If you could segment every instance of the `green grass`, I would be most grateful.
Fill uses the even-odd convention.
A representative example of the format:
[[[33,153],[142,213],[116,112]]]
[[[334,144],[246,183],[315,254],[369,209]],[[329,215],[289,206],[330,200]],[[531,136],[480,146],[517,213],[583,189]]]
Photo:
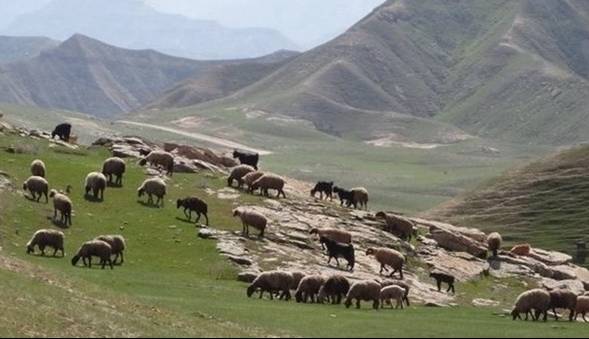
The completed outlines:
[[[183,214],[175,209],[173,199],[189,194],[204,196],[203,187],[219,188],[224,185],[222,179],[204,175],[175,175],[170,185],[170,192],[164,209],[147,208],[137,202],[135,189],[144,178],[143,171],[131,162],[124,188],[107,190],[104,204],[89,203],[82,198],[81,185],[86,172],[98,169],[107,152],[93,150],[76,155],[57,152],[43,143],[15,137],[1,137],[0,147],[17,143],[28,143],[38,150],[37,155],[0,153],[0,169],[10,174],[17,186],[28,174],[28,165],[33,158],[40,157],[47,163],[51,186],[60,188],[70,184],[74,186],[73,198],[75,209],[72,228],[65,230],[67,259],[45,258],[25,255],[24,245],[35,230],[50,227],[51,206],[29,201],[16,192],[0,192],[0,258],[19,263],[8,271],[1,264],[0,275],[4,285],[0,293],[0,305],[4,311],[0,321],[0,336],[60,335],[77,336],[83,335],[112,336],[142,335],[149,336],[350,336],[487,336],[558,337],[585,336],[586,327],[574,324],[525,324],[494,315],[499,309],[476,309],[466,306],[449,309],[433,309],[413,307],[403,312],[362,310],[347,310],[342,307],[304,305],[245,298],[245,284],[234,281],[236,270],[216,253],[215,242],[197,239],[195,227],[176,218]],[[122,233],[128,240],[127,260],[124,266],[109,270],[73,268],[68,260],[82,242],[104,233]],[[211,212],[211,224],[219,229],[236,230],[240,227],[230,216],[231,203],[206,196]],[[483,281],[478,285],[463,285],[465,303],[478,292],[488,296],[491,283]]]

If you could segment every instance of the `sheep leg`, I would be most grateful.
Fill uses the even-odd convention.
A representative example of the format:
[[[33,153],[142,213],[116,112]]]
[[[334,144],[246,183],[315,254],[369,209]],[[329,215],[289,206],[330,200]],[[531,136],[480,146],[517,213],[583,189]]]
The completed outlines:
[[[197,213],[197,217],[195,223],[198,223],[201,217],[201,213],[199,212],[195,212]],[[192,214],[192,211],[191,212]]]
[[[209,221],[207,213],[203,213],[205,217],[206,225],[209,226]]]
[[[339,259],[336,257],[335,258],[338,269],[340,266]]]
[[[53,257],[56,257],[58,249],[56,247],[54,250]]]
[[[585,322],[587,322],[585,323],[589,322],[586,318],[586,312],[584,312],[582,313],[582,317],[584,321]]]
[[[359,309],[361,308],[361,304],[360,299],[357,299],[356,304],[356,308]]]
[[[438,279],[439,280],[436,280],[438,291],[439,292],[441,292],[442,281]]]
[[[187,216],[189,223],[191,220],[192,211],[190,209],[190,211],[186,208],[184,208],[184,213],[186,218]]]
[[[555,320],[558,321],[559,319],[558,315],[555,308],[552,309],[552,310],[554,314]]]
[[[112,261],[110,257],[107,259],[106,260],[108,263],[112,271],[114,268],[114,266]]]
[[[43,245],[39,246],[39,247],[41,251],[41,255],[44,256],[45,256],[45,247],[46,246]]]
[[[90,257],[92,256],[88,257],[88,264],[89,268],[92,268],[92,257]]]
[[[569,321],[572,322],[574,317],[574,313],[575,311],[576,310],[572,309],[570,311],[569,317]]]
[[[124,262],[124,256],[123,252],[120,253],[120,257],[121,261],[120,259],[120,264],[123,264]]]

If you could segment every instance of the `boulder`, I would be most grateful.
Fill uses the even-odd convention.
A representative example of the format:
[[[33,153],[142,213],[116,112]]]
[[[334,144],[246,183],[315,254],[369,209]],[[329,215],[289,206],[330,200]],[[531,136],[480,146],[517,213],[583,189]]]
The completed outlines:
[[[198,237],[202,238],[203,239],[210,239],[212,240],[217,239],[217,232],[214,230],[210,228],[201,228],[198,233]]]
[[[541,281],[541,287],[548,289],[567,289],[573,292],[578,295],[585,293],[585,289],[584,285],[581,281],[577,280],[560,280],[560,281],[548,278],[543,278]]]
[[[550,266],[555,266],[568,264],[568,263],[572,262],[572,256],[559,252],[542,250],[542,249],[533,248],[531,252],[530,252],[528,256],[539,261],[544,263]]]
[[[251,259],[244,257],[229,255],[225,256],[231,261],[239,265],[244,266],[249,266],[253,265],[253,261]]]
[[[472,305],[475,307],[495,307],[500,305],[500,302],[492,300],[486,299],[475,299],[473,300],[472,301]]]
[[[435,230],[443,230],[447,232],[455,234],[459,234],[480,243],[486,243],[487,235],[483,232],[477,229],[473,228],[458,227],[450,224],[439,222],[426,220],[418,218],[413,218],[411,219],[419,225],[425,226],[429,228],[431,232]]]
[[[530,254],[531,250],[531,245],[527,244],[520,244],[515,246],[510,250],[511,254],[521,256],[527,256]]]
[[[456,252],[466,252],[478,258],[486,258],[487,254],[487,247],[483,244],[458,232],[452,232],[447,229],[433,228],[430,231],[432,240],[433,239],[437,242],[439,246],[445,249]]]

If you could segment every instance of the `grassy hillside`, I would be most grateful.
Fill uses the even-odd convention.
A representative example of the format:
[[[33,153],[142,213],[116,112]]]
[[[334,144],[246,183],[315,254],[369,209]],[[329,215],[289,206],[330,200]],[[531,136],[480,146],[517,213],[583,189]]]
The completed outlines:
[[[150,209],[137,202],[135,189],[144,178],[142,170],[131,163],[124,188],[107,190],[104,204],[89,203],[83,199],[80,186],[86,173],[97,168],[107,153],[102,150],[74,152],[49,148],[42,142],[2,136],[0,140],[0,148],[12,144],[23,145],[22,150],[36,153],[11,154],[0,151],[0,169],[10,174],[17,185],[26,177],[29,162],[34,158],[43,158],[49,167],[49,179],[53,187],[75,186],[72,195],[75,206],[72,228],[66,230],[66,259],[43,258],[25,255],[24,246],[35,229],[52,227],[48,218],[52,213],[50,205],[32,203],[17,192],[0,191],[0,276],[3,282],[0,301],[4,314],[0,319],[0,335],[129,336],[133,335],[152,336],[366,336],[462,336],[575,337],[584,335],[585,327],[568,324],[534,324],[512,321],[493,314],[498,309],[475,309],[466,305],[451,309],[433,309],[415,307],[403,312],[386,311],[348,310],[341,307],[302,305],[245,298],[245,285],[234,281],[235,269],[217,254],[214,241],[198,240],[194,226],[177,218],[183,214],[175,209],[174,199],[191,193],[206,197],[211,209],[211,222],[214,227],[227,230],[238,230],[238,224],[230,216],[232,203],[205,196],[204,187],[217,188],[223,186],[223,179],[204,175],[175,175],[170,184],[170,192],[164,209]],[[102,233],[122,233],[128,240],[127,260],[124,266],[109,270],[73,268],[68,261],[80,243]],[[476,296],[492,295],[493,280],[482,281],[459,286],[462,300],[466,303]],[[513,294],[524,288],[520,281],[502,281],[513,286]],[[500,296],[504,307],[508,307],[514,295]],[[252,204],[257,198],[246,198]]]
[[[522,168],[508,172],[502,176],[485,184],[478,189],[440,207],[428,214],[457,224],[491,230],[499,230],[510,244],[530,241],[534,246],[559,249],[572,253],[578,240],[589,240],[589,213],[586,205],[589,198],[589,174],[587,170],[589,163],[589,147],[584,146],[568,150],[535,162]]]

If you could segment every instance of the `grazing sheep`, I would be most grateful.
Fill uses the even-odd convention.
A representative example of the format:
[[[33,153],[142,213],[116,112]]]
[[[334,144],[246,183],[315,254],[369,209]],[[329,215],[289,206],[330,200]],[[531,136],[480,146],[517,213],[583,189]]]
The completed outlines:
[[[499,249],[501,248],[502,242],[502,238],[500,234],[496,232],[489,234],[487,238],[487,242],[489,250],[493,252],[493,257],[497,257]]]
[[[43,161],[37,159],[32,162],[30,166],[32,176],[35,176],[45,178],[46,176],[46,167]]]
[[[117,157],[113,157],[106,160],[103,164],[102,173],[108,178],[108,182],[111,186],[113,183],[113,176],[116,177],[115,185],[122,186],[123,184],[123,176],[126,171],[126,164],[124,160]]]
[[[411,241],[413,236],[416,236],[416,232],[417,230],[414,222],[406,218],[386,213],[387,212],[378,212],[375,216],[376,218],[380,218],[385,220],[386,225],[385,230],[389,232],[403,240],[407,241]]]
[[[293,284],[294,278],[291,273],[282,271],[268,271],[270,272],[265,272],[259,275],[247,289],[247,296],[251,297],[256,291],[260,290],[260,299],[262,299],[264,292],[268,292],[272,301],[274,298],[274,293],[281,292],[287,301],[291,299],[290,289]]]
[[[360,309],[361,305],[361,301],[373,301],[373,309],[378,310],[379,306],[381,286],[374,281],[361,281],[353,284],[347,294],[345,304],[346,308],[348,308],[352,305],[354,298],[356,301],[356,308]]]
[[[410,306],[410,301],[408,297],[411,289],[410,285],[402,281],[398,280],[386,280],[382,282],[381,283],[381,287],[394,286],[392,285],[398,286],[404,289],[405,290],[405,294],[403,297],[403,301],[408,305],[406,306]]]
[[[366,252],[366,256],[374,256],[381,266],[379,275],[380,274],[382,275],[383,271],[388,272],[387,266],[391,267],[393,270],[389,277],[392,277],[396,272],[400,272],[400,279],[403,280],[403,267],[405,263],[405,256],[401,253],[395,250],[390,249],[386,248],[368,248]]]
[[[308,232],[312,235],[317,234],[320,238],[325,237],[339,243],[348,244],[352,244],[352,237],[351,233],[346,231],[335,229],[323,229],[313,228]],[[322,242],[322,249],[325,250],[324,244]]]
[[[351,190],[354,208],[358,206],[362,209],[368,210],[369,193],[368,193],[367,189],[366,189],[362,187],[358,187]]]
[[[353,271],[355,264],[355,250],[353,244],[342,244],[325,237],[320,237],[320,242],[327,248],[328,260],[327,264],[330,265],[332,259],[336,260],[337,267],[340,267],[339,258],[342,258],[346,260],[348,264],[347,268],[351,271]]]
[[[447,293],[451,291],[455,294],[455,289],[454,285],[456,278],[452,275],[438,271],[435,271],[429,274],[430,277],[435,279],[437,284],[438,292],[441,292],[441,287],[443,282],[444,283],[448,284],[448,286]]]
[[[531,245],[529,244],[521,244],[513,247],[510,252],[511,254],[519,256],[529,256],[529,255],[531,252]]]
[[[286,195],[284,191],[284,187],[286,183],[284,179],[274,174],[266,173],[252,184],[249,191],[255,191],[259,188],[264,196],[269,196],[268,189],[272,189],[277,191],[277,199],[282,195],[286,199]]]
[[[249,192],[253,194],[253,190],[251,188],[254,182],[260,178],[266,173],[259,171],[255,171],[247,174],[242,178],[242,182],[247,186]]]
[[[34,201],[39,202],[42,196],[45,196],[46,203],[48,203],[48,197],[49,185],[47,180],[42,177],[38,176],[30,176],[23,184],[23,189],[26,193],[27,189],[31,194]]]
[[[575,321],[579,317],[577,316],[582,315],[582,317],[585,322],[589,322],[586,318],[586,315],[589,311],[589,296],[579,296],[577,300],[577,304],[575,310]]]
[[[164,180],[157,178],[151,178],[144,181],[142,185],[138,189],[138,197],[141,198],[144,194],[148,194],[148,205],[154,205],[153,199],[154,194],[157,198],[156,206],[159,206],[161,201],[161,207],[165,206],[164,205],[164,198],[167,192],[167,186]]]
[[[393,309],[392,300],[396,300],[396,304],[395,308],[399,308],[404,309],[403,303],[404,297],[406,293],[406,289],[396,285],[392,285],[382,288],[380,292],[380,296],[381,308],[384,308],[385,303],[390,305]]]
[[[335,186],[332,191],[337,194],[340,200],[340,206],[342,206],[345,204],[348,208],[354,203],[354,199],[353,194],[351,191]],[[358,207],[355,204],[354,208]]]
[[[324,303],[325,299],[333,304],[341,304],[342,298],[346,296],[350,288],[350,283],[347,278],[341,275],[333,275],[326,280],[324,284],[319,291],[318,299],[320,303]]]
[[[268,222],[266,217],[260,213],[253,210],[237,208],[233,210],[233,216],[240,218],[242,222],[243,228],[242,234],[247,237],[249,236],[249,227],[252,227],[260,231],[260,238],[263,238]]]
[[[88,174],[85,180],[85,194],[87,198],[92,190],[92,197],[95,199],[104,200],[104,191],[107,186],[107,180],[105,175],[99,172],[93,172]]]
[[[236,150],[234,150],[233,154],[233,158],[238,158],[240,162],[240,164],[244,165],[248,165],[252,167],[256,170],[258,170],[259,154],[257,153],[253,153]]]
[[[525,320],[527,321],[530,314],[532,315],[532,319],[535,321],[539,320],[540,315],[544,314],[544,321],[547,321],[547,316],[550,305],[550,294],[546,291],[542,289],[534,289],[522,293],[516,300],[515,305],[511,313],[514,320],[518,319],[522,320],[521,315],[523,313],[527,314]]]
[[[206,202],[197,197],[189,197],[184,199],[177,199],[177,209],[183,207],[185,216],[186,216],[190,222],[192,218],[192,212],[196,212],[197,216],[195,223],[198,223],[203,214],[205,218],[207,227],[209,225],[208,212],[208,206]]]
[[[229,187],[233,187],[233,182],[237,180],[238,186],[239,189],[243,186],[243,179],[246,175],[250,173],[255,172],[254,168],[248,165],[240,165],[234,168],[233,168],[228,178],[227,183]]]
[[[312,303],[319,302],[319,299],[315,299],[326,280],[323,276],[317,275],[311,275],[303,278],[300,282],[295,293],[295,299],[297,303],[306,303],[310,297]]]
[[[317,192],[321,193],[320,194],[320,200],[323,200],[324,192],[325,194],[325,199],[330,198],[328,199],[333,200],[333,190],[334,182],[327,182],[319,181],[314,187],[311,191],[310,193],[313,198],[315,198]]]
[[[63,233],[58,231],[47,229],[36,231],[30,241],[27,244],[27,254],[35,253],[35,247],[38,246],[41,252],[41,256],[45,256],[45,248],[50,247],[54,249],[53,257],[55,257],[58,251],[61,251],[61,256],[64,257],[65,256],[64,249],[64,239],[65,237]]]
[[[115,266],[120,256],[120,265],[124,264],[124,252],[126,248],[126,242],[123,236],[119,235],[104,235],[96,238],[95,240],[99,240],[103,241],[107,243],[111,246],[112,253],[111,254],[115,256],[114,260],[112,261]]]
[[[550,298],[550,309],[552,309],[556,320],[558,321],[559,318],[556,309],[564,309],[570,311],[569,317],[569,321],[573,321],[575,313],[577,301],[577,295],[569,290],[561,289],[549,290]]]
[[[153,151],[147,155],[147,156],[140,160],[139,165],[144,167],[148,162],[151,166],[155,166],[157,168],[161,167],[166,170],[168,175],[172,176],[174,171],[174,159],[173,155],[167,152],[163,151]]]
[[[57,212],[59,211],[61,215],[60,222],[63,225],[68,226],[72,226],[72,216],[73,204],[69,197],[64,194],[60,193],[53,189],[49,192],[49,197],[53,199],[54,210],[54,214],[53,219],[56,223],[57,219]]]
[[[68,142],[69,142],[71,134],[72,125],[68,123],[64,123],[57,126],[56,126],[52,133],[52,139],[54,139],[56,135],[57,136],[63,141]]]
[[[85,243],[81,246],[77,253],[72,259],[72,265],[76,266],[80,259],[81,258],[83,260],[84,266],[92,267],[92,257],[94,256],[99,258],[102,269],[106,269],[105,268],[108,263],[111,269],[114,269],[112,260],[111,259],[112,253],[112,249],[110,245],[106,242],[101,240],[93,240]]]

